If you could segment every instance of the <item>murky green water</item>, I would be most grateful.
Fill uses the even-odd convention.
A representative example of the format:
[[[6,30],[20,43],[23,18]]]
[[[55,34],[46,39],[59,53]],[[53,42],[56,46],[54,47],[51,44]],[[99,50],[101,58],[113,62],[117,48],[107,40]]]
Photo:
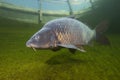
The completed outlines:
[[[85,46],[86,51],[88,52],[84,53],[77,51],[76,54],[71,54],[67,49],[63,49],[57,52],[54,52],[50,50],[40,50],[36,52],[35,53],[32,49],[26,48],[25,44],[28,39],[32,35],[41,28],[43,24],[34,24],[21,22],[7,19],[0,17],[0,80],[119,80],[120,78],[120,63],[119,65],[120,60],[119,55],[120,57],[120,14],[117,1],[115,3],[113,0],[109,0],[111,4],[105,5],[97,10],[90,14],[88,14],[78,19],[86,23],[92,27],[94,27],[100,22],[106,18],[109,22],[109,28],[105,34],[109,39],[111,43],[111,46],[105,46],[97,44],[95,44],[92,46]],[[115,4],[117,5],[112,5]]]

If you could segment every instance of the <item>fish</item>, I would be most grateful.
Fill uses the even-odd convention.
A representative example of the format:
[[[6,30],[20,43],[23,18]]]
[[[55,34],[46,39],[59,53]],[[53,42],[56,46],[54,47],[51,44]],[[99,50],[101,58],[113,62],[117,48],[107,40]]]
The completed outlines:
[[[108,44],[110,43],[108,39],[104,36],[105,37],[101,37],[104,32],[109,27],[107,26],[108,22],[106,21],[104,21],[98,25],[95,29],[92,29],[88,26],[82,22],[76,19],[65,17],[61,18],[60,18],[52,20],[48,22],[38,31],[31,37],[30,38],[26,43],[26,46],[30,48],[33,48],[36,52],[36,49],[50,49],[54,51],[58,51],[62,48],[68,48],[71,53],[75,53],[77,49],[78,50],[82,52],[86,52],[87,51],[83,48],[85,45],[89,45],[89,43],[93,40],[95,40],[99,42],[104,44]],[[100,40],[97,40],[101,38],[104,38]]]

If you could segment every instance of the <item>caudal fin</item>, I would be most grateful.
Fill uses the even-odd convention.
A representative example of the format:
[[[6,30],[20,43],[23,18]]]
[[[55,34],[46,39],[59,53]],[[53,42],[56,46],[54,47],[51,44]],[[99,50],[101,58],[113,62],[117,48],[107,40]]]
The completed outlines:
[[[110,45],[110,41],[109,40],[105,35],[101,34],[95,34],[97,35],[96,38],[96,42],[101,44],[104,45]]]
[[[99,24],[97,25],[95,29],[96,31],[96,33],[101,34],[105,32],[108,28],[109,23],[108,20],[105,20],[103,21]]]
[[[104,21],[97,25],[96,29],[95,27],[96,35],[96,41],[101,44],[106,45],[110,45],[110,42],[108,38],[103,34],[108,28],[109,24],[108,20],[104,20]]]

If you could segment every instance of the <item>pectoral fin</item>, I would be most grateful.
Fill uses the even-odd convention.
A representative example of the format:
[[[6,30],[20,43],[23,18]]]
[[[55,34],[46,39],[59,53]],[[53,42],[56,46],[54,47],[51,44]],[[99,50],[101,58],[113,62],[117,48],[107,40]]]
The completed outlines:
[[[68,45],[62,44],[58,44],[58,46],[65,47],[65,48],[74,49],[78,50],[82,52],[87,52],[81,47],[79,48],[73,45]],[[75,51],[71,50],[69,51],[73,51],[73,52]]]
[[[76,47],[80,49],[81,52],[86,52],[83,47],[82,45],[76,45]]]

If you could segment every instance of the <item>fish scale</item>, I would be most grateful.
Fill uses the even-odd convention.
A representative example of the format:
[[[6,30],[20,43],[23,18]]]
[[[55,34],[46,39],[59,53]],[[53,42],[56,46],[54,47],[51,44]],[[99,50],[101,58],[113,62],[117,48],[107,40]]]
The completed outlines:
[[[55,28],[58,30],[55,30],[55,32],[57,36],[59,41],[63,44],[70,44],[71,42],[70,36],[70,32],[68,31],[67,30],[66,24],[64,28],[63,29],[63,25],[62,28],[60,24],[59,26],[61,27]]]

